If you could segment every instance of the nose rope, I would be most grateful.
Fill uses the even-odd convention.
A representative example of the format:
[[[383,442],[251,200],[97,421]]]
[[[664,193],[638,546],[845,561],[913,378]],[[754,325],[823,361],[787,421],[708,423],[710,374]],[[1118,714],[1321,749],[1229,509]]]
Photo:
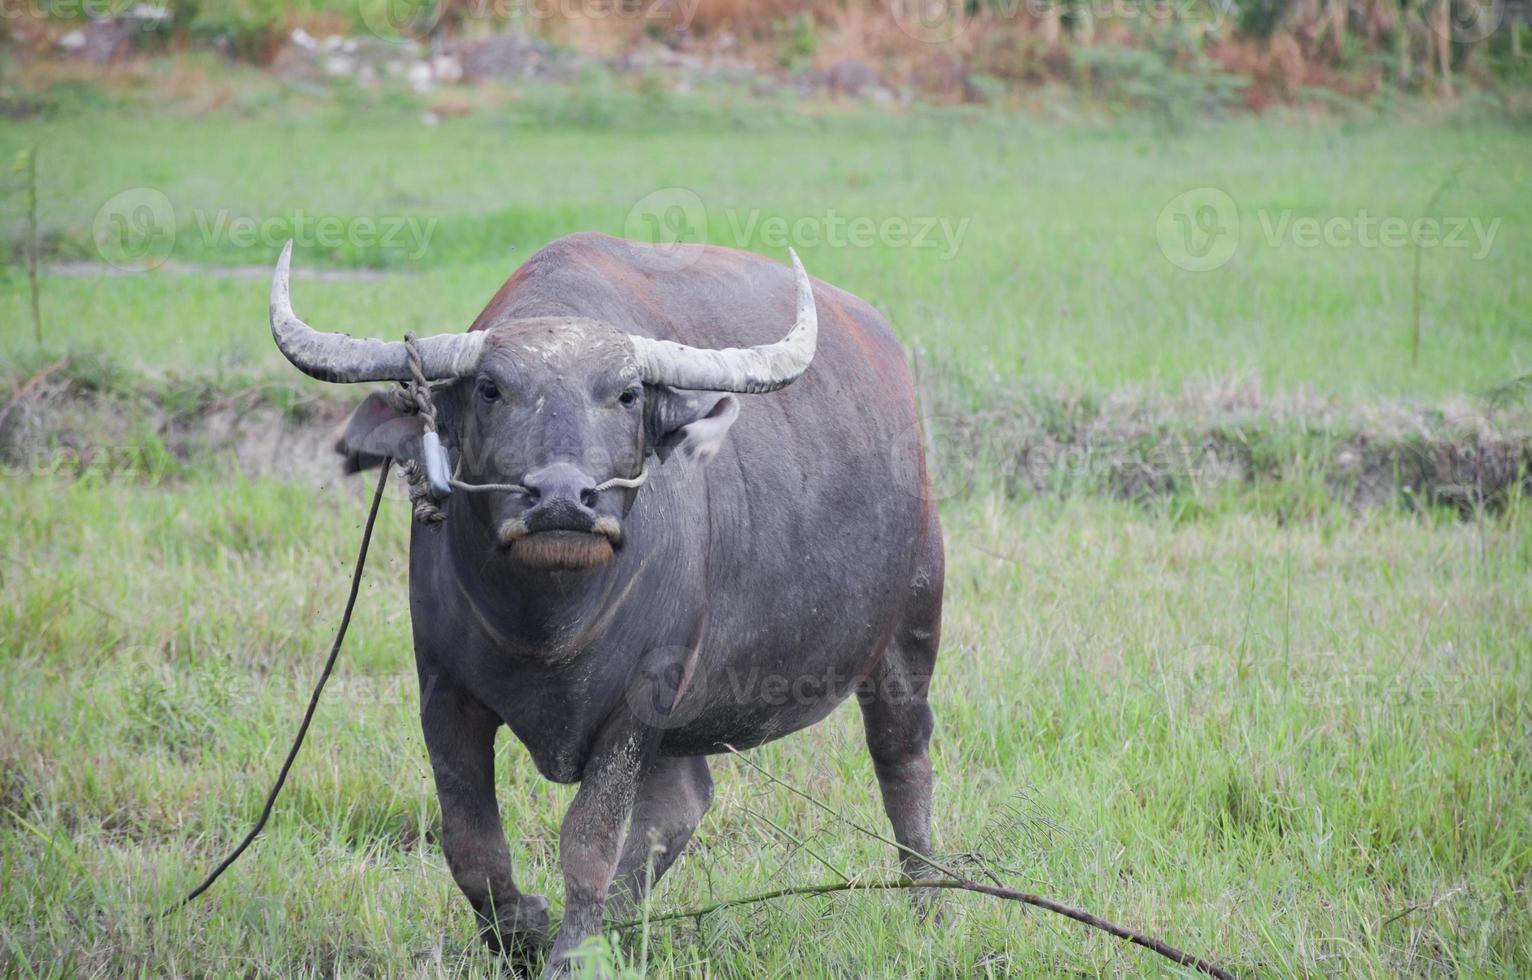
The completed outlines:
[[[501,483],[477,484],[466,483],[460,479],[461,457],[450,481],[452,487],[470,492],[513,492],[531,496],[533,492],[521,484]],[[648,478],[648,466],[646,462],[640,472],[633,478],[614,477],[594,486],[592,490],[597,493],[614,488],[636,488],[642,486]]]
[[[432,397],[433,387],[425,376],[414,332],[405,333],[404,340],[411,380],[395,393],[394,404],[400,411],[420,416],[429,440],[439,446],[438,420]],[[399,463],[408,483],[415,519],[424,523],[439,523],[447,518],[438,500],[431,492],[428,467],[413,459],[406,459]],[[523,485],[511,483],[471,484],[460,479],[462,459],[460,454],[455,470],[446,482],[450,487],[468,492],[511,492],[531,496],[532,492]],[[614,488],[634,489],[640,487],[647,481],[649,469],[646,460],[639,473],[631,478],[613,477],[591,488],[596,494]]]

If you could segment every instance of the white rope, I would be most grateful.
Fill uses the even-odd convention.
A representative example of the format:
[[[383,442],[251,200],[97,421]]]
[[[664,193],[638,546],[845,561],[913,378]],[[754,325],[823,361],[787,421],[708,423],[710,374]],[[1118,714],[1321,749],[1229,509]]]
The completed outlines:
[[[506,483],[494,484],[473,484],[464,482],[458,478],[461,468],[461,456],[458,467],[450,481],[452,487],[470,492],[504,492],[519,493],[530,496],[532,492],[524,485]],[[613,477],[592,488],[596,493],[615,488],[625,488],[630,489],[640,487],[646,482],[648,474],[647,460],[638,475],[632,478]]]
[[[593,490],[600,492],[613,488],[625,488],[630,489],[642,486],[647,481],[648,467],[646,460],[639,474],[632,478],[613,477],[596,486]]]

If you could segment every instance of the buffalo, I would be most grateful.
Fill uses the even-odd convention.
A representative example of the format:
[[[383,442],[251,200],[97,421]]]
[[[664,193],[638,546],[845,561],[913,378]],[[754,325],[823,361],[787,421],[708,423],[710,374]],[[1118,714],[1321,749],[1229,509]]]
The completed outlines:
[[[415,365],[432,384],[435,428],[457,491],[437,500],[444,520],[412,526],[408,586],[423,731],[441,807],[444,856],[490,947],[522,958],[539,954],[548,935],[548,901],[518,888],[495,796],[493,741],[506,724],[547,780],[580,784],[559,833],[566,905],[546,970],[567,972],[570,953],[608,919],[626,915],[679,856],[713,799],[708,755],[764,744],[813,724],[855,695],[881,794],[907,876],[929,877],[932,713],[926,699],[939,644],[944,569],[943,542],[926,470],[914,386],[901,346],[885,320],[865,301],[786,266],[743,251],[704,245],[652,245],[577,233],[538,250],[505,283],[468,330],[415,341]],[[275,270],[269,317],[278,348],[303,373],[330,382],[409,381],[412,355],[405,343],[316,331],[295,315],[289,297],[290,242]],[[338,447],[358,467],[386,457],[417,460],[429,449],[426,420],[385,391],[372,393],[355,412]]]

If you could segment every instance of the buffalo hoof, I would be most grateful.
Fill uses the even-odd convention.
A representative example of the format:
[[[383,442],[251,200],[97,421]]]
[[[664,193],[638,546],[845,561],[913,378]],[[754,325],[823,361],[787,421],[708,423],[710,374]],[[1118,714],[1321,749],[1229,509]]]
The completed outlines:
[[[548,899],[544,896],[522,894],[512,903],[496,903],[492,915],[486,910],[477,910],[481,938],[490,951],[522,962],[537,957],[547,944],[549,933]]]

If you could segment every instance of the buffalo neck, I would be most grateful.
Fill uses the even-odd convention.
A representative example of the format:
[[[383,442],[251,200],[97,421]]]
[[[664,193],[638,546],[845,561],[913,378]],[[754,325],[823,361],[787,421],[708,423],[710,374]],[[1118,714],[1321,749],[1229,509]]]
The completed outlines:
[[[643,520],[639,512],[630,513],[624,523],[624,543],[610,561],[590,569],[575,571],[552,571],[527,568],[511,560],[507,552],[497,544],[492,526],[471,506],[454,504],[450,517],[440,529],[448,572],[492,639],[519,655],[538,660],[563,661],[575,656],[601,634],[603,628],[620,610],[636,577],[642,573]]]

